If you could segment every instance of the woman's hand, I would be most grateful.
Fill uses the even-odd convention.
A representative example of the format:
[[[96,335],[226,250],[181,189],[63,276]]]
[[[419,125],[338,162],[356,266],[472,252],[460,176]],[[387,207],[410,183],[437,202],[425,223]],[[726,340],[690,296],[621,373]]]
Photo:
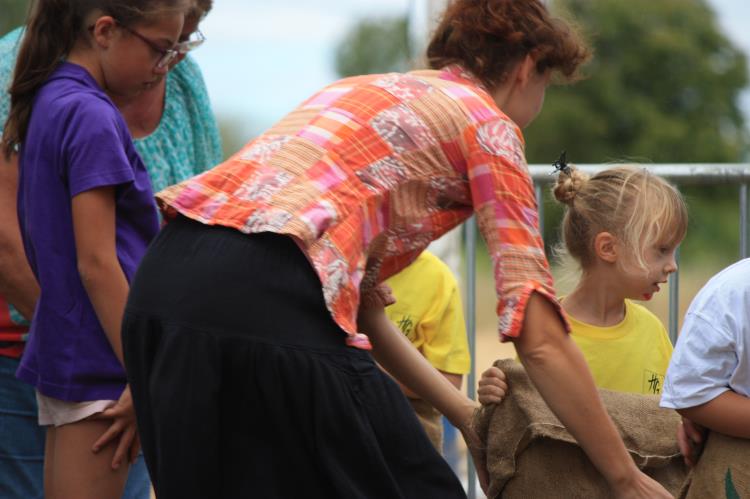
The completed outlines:
[[[357,321],[360,328],[364,330],[368,330],[372,328],[372,324],[377,322],[380,318],[379,316],[385,316],[385,307],[397,302],[391,289],[387,284],[382,283],[376,287],[361,295],[358,312]]]
[[[113,419],[112,423],[105,433],[93,444],[92,450],[95,454],[103,447],[117,438],[117,448],[113,456],[112,469],[118,469],[122,462],[123,458],[127,458],[129,464],[134,462],[140,449],[140,441],[137,433],[134,407],[129,386],[127,384],[116,405],[104,410],[96,419]]]
[[[396,301],[391,288],[386,283],[381,283],[376,287],[365,293],[360,297],[360,302],[359,309],[360,313],[375,310],[377,311],[395,303]]]
[[[498,368],[493,366],[483,372],[478,383],[477,393],[479,402],[483,405],[496,404],[501,402],[507,393],[508,388],[504,372]]]

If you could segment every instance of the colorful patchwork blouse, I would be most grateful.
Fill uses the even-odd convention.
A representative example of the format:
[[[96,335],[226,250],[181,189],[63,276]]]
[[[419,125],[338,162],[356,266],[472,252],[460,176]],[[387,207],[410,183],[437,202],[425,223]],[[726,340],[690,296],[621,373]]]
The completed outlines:
[[[362,76],[341,80],[322,90],[228,160],[209,171],[156,194],[167,219],[179,213],[206,224],[232,227],[245,233],[270,232],[292,235],[307,254],[321,280],[326,304],[336,322],[347,332],[349,345],[370,349],[368,338],[357,331],[356,320],[360,296],[413,261],[428,244],[475,213],[492,258],[498,299],[499,332],[503,338],[519,336],[528,299],[534,290],[550,300],[564,318],[556,298],[539,231],[535,196],[524,155],[524,143],[520,130],[496,105],[482,84],[455,65],[444,70]]]

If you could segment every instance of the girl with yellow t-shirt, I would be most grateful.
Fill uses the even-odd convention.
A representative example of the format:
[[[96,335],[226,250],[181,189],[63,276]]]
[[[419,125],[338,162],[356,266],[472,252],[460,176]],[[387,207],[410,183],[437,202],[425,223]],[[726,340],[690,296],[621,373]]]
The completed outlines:
[[[562,225],[564,250],[580,265],[582,276],[575,289],[561,300],[571,324],[571,337],[582,351],[598,387],[619,391],[646,394],[659,394],[672,352],[672,346],[664,326],[654,314],[632,300],[650,300],[671,273],[676,271],[675,252],[687,231],[687,211],[682,197],[674,187],[645,169],[632,166],[621,166],[605,170],[591,177],[565,163],[557,165],[560,171],[553,193],[556,199],[567,206]],[[504,376],[498,368],[492,367],[483,373],[478,390],[480,402],[484,404],[500,402],[505,392]]]

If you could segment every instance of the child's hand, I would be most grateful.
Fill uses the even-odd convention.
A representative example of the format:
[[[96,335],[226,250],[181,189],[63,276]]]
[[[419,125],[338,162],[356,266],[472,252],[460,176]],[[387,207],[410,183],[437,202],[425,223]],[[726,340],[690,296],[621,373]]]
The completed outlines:
[[[126,385],[124,391],[115,405],[103,411],[97,418],[102,419],[111,419],[112,423],[107,430],[92,446],[92,452],[96,453],[109,442],[114,440],[119,436],[112,463],[112,469],[118,469],[122,462],[123,458],[127,458],[129,463],[134,463],[140,449],[140,443],[136,428],[135,412],[129,385]]]
[[[479,402],[483,405],[487,405],[501,402],[505,396],[508,389],[504,372],[496,367],[493,366],[483,372],[478,384],[478,390],[477,390]]]
[[[706,429],[690,420],[683,417],[681,423],[678,427],[677,434],[677,440],[680,451],[684,458],[686,464],[690,467],[695,466],[702,449],[705,439]]]

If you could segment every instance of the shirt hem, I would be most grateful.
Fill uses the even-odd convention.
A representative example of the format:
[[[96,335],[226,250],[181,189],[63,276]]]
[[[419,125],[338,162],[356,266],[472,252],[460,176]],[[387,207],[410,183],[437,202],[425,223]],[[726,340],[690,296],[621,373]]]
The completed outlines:
[[[40,376],[36,372],[21,365],[16,372],[16,378],[31,385],[40,393],[49,397],[70,402],[81,402],[101,400],[118,400],[122,393],[126,385],[126,381],[114,383],[100,383],[95,387],[74,384],[67,386],[61,386],[44,380],[40,380]]]
[[[550,293],[541,283],[534,281],[529,281],[524,284],[522,289],[517,298],[512,297],[500,302],[499,306],[504,305],[504,307],[513,307],[512,314],[509,327],[503,329],[503,322],[502,317],[505,312],[498,314],[500,318],[499,334],[502,342],[510,341],[511,339],[520,337],[525,315],[525,311],[529,300],[533,292],[537,292],[551,304],[562,322],[563,327],[566,333],[571,333],[571,326],[563,309],[560,303],[554,294]],[[509,303],[515,299],[517,303]]]

